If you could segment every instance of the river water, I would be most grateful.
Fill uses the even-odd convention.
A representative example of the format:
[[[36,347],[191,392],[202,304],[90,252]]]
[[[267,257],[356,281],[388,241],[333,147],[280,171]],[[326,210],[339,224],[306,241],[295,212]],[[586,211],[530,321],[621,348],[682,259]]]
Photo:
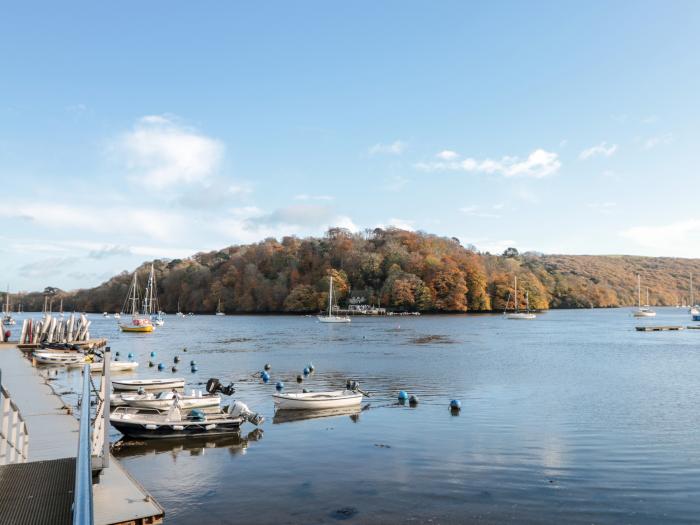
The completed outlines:
[[[267,418],[260,432],[247,423],[239,437],[169,442],[119,442],[115,455],[165,508],[167,524],[399,523],[697,523],[700,518],[700,331],[644,333],[633,330],[639,324],[690,324],[687,310],[661,308],[655,320],[632,319],[629,309],[543,312],[535,321],[507,321],[496,315],[354,318],[351,325],[322,325],[313,318],[288,316],[166,317],[166,325],[153,334],[121,334],[114,320],[93,315],[92,337],[108,337],[113,352],[134,353],[141,366],[139,372],[122,377],[182,376],[198,388],[211,376],[236,383],[236,397]],[[343,388],[346,378],[357,379],[370,394],[359,413],[312,419],[275,418],[271,396],[276,381],[284,381],[288,392],[302,389],[294,379],[310,361],[317,369],[302,385],[314,390]],[[57,386],[74,402],[80,379],[79,370],[59,375]],[[396,402],[399,389],[420,397],[415,409]],[[151,351],[168,367],[163,373],[146,366]],[[266,362],[272,365],[272,380],[266,385],[256,375]],[[462,411],[454,416],[447,407],[451,399],[461,399]],[[175,355],[181,356],[180,370],[174,375],[170,370]],[[190,373],[189,360],[197,360],[199,372]],[[114,442],[122,436],[113,430]]]

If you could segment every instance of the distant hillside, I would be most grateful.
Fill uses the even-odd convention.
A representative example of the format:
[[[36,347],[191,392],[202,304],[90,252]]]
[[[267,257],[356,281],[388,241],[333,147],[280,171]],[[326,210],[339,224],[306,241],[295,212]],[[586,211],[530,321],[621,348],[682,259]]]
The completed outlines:
[[[168,312],[175,312],[179,301],[184,312],[209,313],[215,311],[219,297],[227,313],[280,312],[310,313],[323,308],[327,301],[328,275],[333,274],[336,293],[342,306],[358,289],[368,301],[397,311],[452,312],[502,310],[512,287],[513,276],[518,275],[521,290],[529,292],[530,304],[537,309],[560,308],[616,307],[636,304],[636,275],[641,273],[643,286],[649,286],[651,305],[674,305],[683,298],[689,300],[688,277],[691,271],[700,277],[700,260],[627,256],[589,256],[525,254],[509,249],[501,255],[479,253],[453,239],[395,229],[374,229],[357,235],[341,229],[330,229],[323,238],[284,237],[281,241],[267,239],[256,244],[233,246],[214,252],[196,254],[188,259],[154,260],[161,308]],[[63,297],[65,310],[117,312],[122,306],[132,274],[124,272],[95,288],[68,292],[52,289],[54,305]],[[25,309],[42,310],[43,293],[33,293],[23,298]],[[145,282],[149,261],[137,269],[141,282]]]

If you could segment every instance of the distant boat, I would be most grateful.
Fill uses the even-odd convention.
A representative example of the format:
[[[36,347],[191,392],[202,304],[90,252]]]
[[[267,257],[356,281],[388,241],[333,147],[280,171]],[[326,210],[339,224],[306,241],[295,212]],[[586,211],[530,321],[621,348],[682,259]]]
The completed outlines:
[[[318,321],[324,323],[350,323],[351,319],[347,316],[340,316],[332,314],[333,299],[333,278],[331,274],[330,278],[329,291],[329,296],[328,313],[325,317],[321,315],[317,316]]]
[[[111,315],[107,312],[103,312],[103,314],[102,314],[104,318],[109,318],[110,316]]]
[[[156,281],[154,269],[154,265],[152,263],[144,298],[144,313],[150,316],[151,322],[156,326],[164,326],[164,319],[158,305]]]
[[[638,273],[638,309],[633,313],[634,317],[656,317],[656,312],[650,308],[648,304],[649,300],[649,291],[647,287],[647,304],[642,307],[641,300],[641,277]]]
[[[137,277],[137,272],[135,271],[123,309],[126,313],[131,315],[131,324],[119,324],[120,329],[124,332],[131,333],[146,333],[154,331],[154,327],[146,312],[141,313],[138,306],[139,298],[139,291]]]
[[[177,313],[175,314],[179,317],[184,317],[185,315],[180,309],[180,300],[178,297],[177,309]]]
[[[113,315],[114,318],[116,319],[120,319],[121,317],[121,316],[119,312],[115,312]]]
[[[530,320],[536,318],[536,314],[530,312],[529,303],[529,293],[530,292],[526,291],[526,312],[519,312],[518,296],[517,277],[516,275],[514,278],[514,311],[510,313],[507,313],[508,306],[509,300],[507,302],[506,307],[504,311],[504,315],[506,319],[517,320]]]
[[[218,316],[224,316],[226,315],[224,311],[222,310],[221,305],[221,300],[219,297],[218,304],[216,314]]]
[[[3,307],[2,325],[7,326],[15,325],[16,323],[15,319],[12,317],[11,313],[10,296],[9,287],[8,285],[6,296],[6,301]]]

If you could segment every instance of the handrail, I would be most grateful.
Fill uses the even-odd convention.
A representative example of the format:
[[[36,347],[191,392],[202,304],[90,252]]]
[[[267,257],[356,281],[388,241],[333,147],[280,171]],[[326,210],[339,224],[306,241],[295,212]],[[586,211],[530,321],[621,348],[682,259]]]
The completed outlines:
[[[25,462],[28,457],[28,445],[29,437],[26,423],[23,418],[19,409],[12,399],[9,393],[2,384],[0,371],[0,455],[0,465],[21,462]]]
[[[86,364],[83,369],[83,385],[80,412],[80,418],[78,448],[76,459],[73,512],[73,525],[93,525],[92,459],[91,435],[90,392],[90,365]]]

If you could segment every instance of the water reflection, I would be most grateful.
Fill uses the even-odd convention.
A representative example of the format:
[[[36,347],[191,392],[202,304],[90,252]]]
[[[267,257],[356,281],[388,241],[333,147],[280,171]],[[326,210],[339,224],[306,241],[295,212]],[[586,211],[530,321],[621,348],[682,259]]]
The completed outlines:
[[[227,448],[232,455],[244,454],[252,442],[260,441],[263,437],[264,430],[257,428],[244,435],[242,433],[219,436],[170,439],[136,440],[123,438],[112,445],[112,454],[118,458],[132,458],[150,455],[169,454],[175,459],[181,454],[185,454],[189,456],[200,456],[205,454],[207,449],[222,449]]]
[[[347,407],[345,408],[338,408],[311,410],[277,410],[272,420],[273,424],[279,424],[321,418],[329,418],[343,416],[349,416],[350,420],[356,423],[359,422],[360,414],[363,409],[359,407]]]

